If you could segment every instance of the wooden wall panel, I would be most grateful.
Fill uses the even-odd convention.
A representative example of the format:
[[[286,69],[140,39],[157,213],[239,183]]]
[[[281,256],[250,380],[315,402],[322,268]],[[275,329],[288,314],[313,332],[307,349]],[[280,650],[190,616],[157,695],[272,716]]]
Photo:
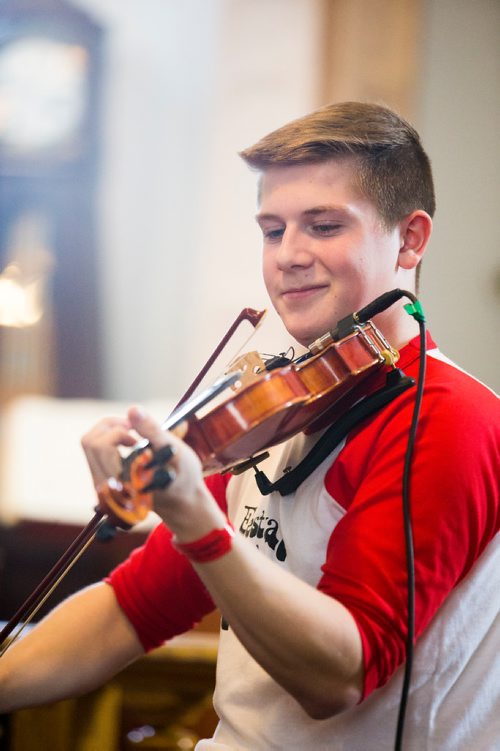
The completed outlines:
[[[318,97],[322,103],[349,100],[373,101],[386,104],[410,119],[414,117],[420,82],[420,55],[423,14],[423,0],[324,0],[321,11],[319,52],[320,56],[320,67]]]

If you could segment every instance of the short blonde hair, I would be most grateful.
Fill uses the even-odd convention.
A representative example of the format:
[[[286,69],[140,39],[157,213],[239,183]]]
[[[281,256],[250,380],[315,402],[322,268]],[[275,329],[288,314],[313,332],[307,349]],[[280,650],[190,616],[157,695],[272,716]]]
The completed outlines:
[[[374,104],[355,102],[343,102],[329,105],[279,128],[239,154],[252,167],[262,171],[270,167],[314,163],[349,157],[353,160],[355,183],[361,194],[374,204],[387,228],[391,228],[400,220],[415,210],[422,209],[432,216],[435,210],[434,188],[430,161],[422,146],[418,133],[408,122],[390,109]]]

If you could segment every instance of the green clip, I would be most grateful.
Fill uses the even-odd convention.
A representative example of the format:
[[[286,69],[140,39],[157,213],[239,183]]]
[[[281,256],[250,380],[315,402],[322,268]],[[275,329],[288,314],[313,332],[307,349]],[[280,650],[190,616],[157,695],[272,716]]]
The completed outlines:
[[[404,308],[408,313],[418,321],[425,322],[425,316],[421,305],[419,300],[417,300],[413,303],[409,303],[404,306]]]

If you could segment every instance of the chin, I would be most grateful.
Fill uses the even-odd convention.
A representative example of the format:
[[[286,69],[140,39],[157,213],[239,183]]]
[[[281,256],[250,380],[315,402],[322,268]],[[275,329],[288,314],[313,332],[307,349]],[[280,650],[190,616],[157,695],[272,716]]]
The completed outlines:
[[[338,306],[334,306],[333,315],[324,310],[324,306],[314,314],[313,310],[307,310],[305,306],[302,311],[296,310],[292,312],[285,310],[276,309],[289,334],[298,342],[306,347],[316,340],[335,328],[339,319],[344,316],[339,315]]]
[[[300,344],[306,347],[330,330],[332,327],[327,325],[319,331],[317,327],[305,327],[295,326],[286,327],[289,334]]]

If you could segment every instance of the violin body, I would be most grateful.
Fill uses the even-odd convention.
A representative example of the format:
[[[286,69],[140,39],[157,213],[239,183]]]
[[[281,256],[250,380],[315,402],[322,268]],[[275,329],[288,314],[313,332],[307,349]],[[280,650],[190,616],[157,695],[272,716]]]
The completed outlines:
[[[383,336],[371,322],[366,322],[350,335],[337,342],[327,338],[321,345],[321,349],[303,362],[290,364],[276,370],[265,371],[253,378],[248,386],[242,382],[233,386],[233,394],[203,415],[190,418],[184,439],[199,456],[206,475],[230,468],[260,452],[287,439],[301,431],[313,432],[344,412],[363,395],[363,391],[385,364],[393,364],[398,357]]]

